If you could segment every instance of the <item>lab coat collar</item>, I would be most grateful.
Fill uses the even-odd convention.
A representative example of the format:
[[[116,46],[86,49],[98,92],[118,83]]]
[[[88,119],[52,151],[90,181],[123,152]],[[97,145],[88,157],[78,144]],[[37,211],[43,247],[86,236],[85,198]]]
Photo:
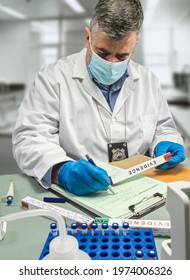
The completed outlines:
[[[95,84],[90,77],[87,67],[86,58],[86,48],[79,53],[79,54],[76,59],[73,72],[73,78],[77,78],[81,80],[82,80],[82,85],[86,92],[89,94],[99,103],[111,114],[112,114],[111,110],[106,100],[100,90]]]
[[[86,62],[86,48],[85,48],[77,55],[76,59],[73,72],[73,78],[85,79],[90,77],[89,76],[89,75]]]
[[[119,112],[122,108],[127,100],[134,92],[134,82],[139,79],[139,74],[137,70],[137,68],[135,64],[131,59],[128,66],[128,69],[129,77],[126,79],[124,84],[116,101],[114,108],[112,117],[115,117]]]
[[[130,60],[128,68],[129,76],[131,79],[131,80],[135,81],[139,79],[139,74],[137,70],[137,67],[135,65],[137,64],[132,60]]]
[[[125,104],[127,100],[134,92],[134,85],[135,81],[139,79],[139,74],[137,70],[136,69],[135,64],[131,59],[128,66],[128,71],[129,75],[127,79],[125,81],[117,98],[114,108],[112,116],[114,118],[125,105]]]

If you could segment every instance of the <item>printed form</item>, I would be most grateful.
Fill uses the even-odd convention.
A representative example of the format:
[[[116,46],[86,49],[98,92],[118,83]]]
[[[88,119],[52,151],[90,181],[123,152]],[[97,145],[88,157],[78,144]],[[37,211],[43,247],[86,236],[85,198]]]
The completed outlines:
[[[138,213],[144,209],[154,206],[157,202],[161,201],[165,202],[167,191],[167,183],[163,182],[143,176],[139,174],[135,176],[125,180],[118,184],[112,187],[114,191],[115,195],[114,195],[109,191],[100,191],[96,193],[90,195],[84,196],[77,196],[73,194],[69,193],[58,186],[54,185],[53,189],[56,190],[64,196],[70,199],[77,204],[85,208],[102,217],[106,217],[117,218],[121,217],[124,218],[128,218],[134,215],[134,212]],[[104,169],[108,172],[109,176],[116,174],[123,169],[107,164],[108,163],[97,162],[98,166]]]

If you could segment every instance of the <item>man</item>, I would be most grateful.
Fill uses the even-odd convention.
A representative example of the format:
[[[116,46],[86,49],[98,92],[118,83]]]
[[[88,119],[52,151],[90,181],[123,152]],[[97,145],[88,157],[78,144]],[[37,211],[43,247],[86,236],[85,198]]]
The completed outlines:
[[[167,163],[162,165],[161,168],[172,168],[185,159],[185,153],[182,139],[177,131],[165,99],[161,93],[159,82],[153,73],[131,60],[134,49],[138,42],[143,21],[143,11],[139,0],[100,0],[95,8],[89,28],[85,28],[86,48],[79,53],[60,60],[54,64],[50,65],[42,70],[36,75],[33,86],[26,95],[20,108],[15,130],[13,134],[13,150],[15,158],[20,168],[27,174],[34,177],[45,187],[50,187],[52,182],[57,183],[70,192],[79,195],[85,195],[101,190],[107,190],[110,181],[107,172],[84,159],[84,154],[89,154],[92,158],[106,162],[125,158],[137,154],[144,154],[148,152],[152,156],[158,156],[168,152],[172,152],[172,159]]]

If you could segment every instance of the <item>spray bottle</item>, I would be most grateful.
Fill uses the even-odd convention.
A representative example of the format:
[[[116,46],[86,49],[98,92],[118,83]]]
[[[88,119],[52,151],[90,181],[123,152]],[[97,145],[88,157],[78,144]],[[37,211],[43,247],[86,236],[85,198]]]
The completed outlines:
[[[56,212],[43,209],[37,209],[33,210],[30,210],[26,212],[20,212],[0,217],[0,221],[5,221],[7,222],[24,218],[38,216],[46,216],[51,217],[55,220],[57,221],[59,232],[59,236],[55,237],[50,243],[49,252],[49,254],[44,257],[44,260],[89,260],[91,259],[88,254],[81,250],[79,250],[78,242],[76,238],[73,236],[67,235],[67,233],[64,218],[63,220],[62,216],[57,213]]]

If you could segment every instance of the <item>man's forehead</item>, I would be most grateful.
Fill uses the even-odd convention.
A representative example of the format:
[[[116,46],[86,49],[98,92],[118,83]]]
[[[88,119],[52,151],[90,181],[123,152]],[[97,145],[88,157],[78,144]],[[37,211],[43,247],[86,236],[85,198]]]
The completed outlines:
[[[103,32],[101,32],[94,37],[92,37],[92,44],[98,49],[104,51],[106,51],[110,49],[127,49],[134,48],[137,42],[137,35],[132,33],[130,37],[116,40],[111,38],[106,34]],[[125,50],[124,51],[125,53]]]
[[[137,32],[132,32],[130,35],[123,38],[115,39],[109,37],[109,34],[107,34],[104,32],[100,30],[94,35],[91,34],[91,40],[94,42],[101,42],[101,41],[110,43],[111,44],[126,44],[133,41],[137,41],[138,36]]]

